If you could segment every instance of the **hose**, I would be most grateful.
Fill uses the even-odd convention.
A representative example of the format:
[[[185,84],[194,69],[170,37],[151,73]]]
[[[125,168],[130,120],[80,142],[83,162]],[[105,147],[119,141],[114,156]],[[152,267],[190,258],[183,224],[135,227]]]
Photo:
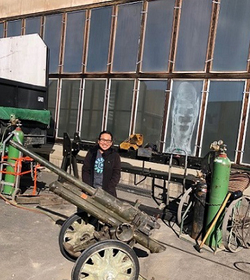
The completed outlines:
[[[0,198],[1,198],[8,204],[12,206],[16,207],[20,209],[26,210],[40,214],[42,214],[46,215],[50,218],[56,223],[56,219],[53,218],[53,216],[49,214],[45,211],[36,209],[29,207],[25,207],[18,204],[17,203],[16,201],[7,199],[4,195],[0,194]]]

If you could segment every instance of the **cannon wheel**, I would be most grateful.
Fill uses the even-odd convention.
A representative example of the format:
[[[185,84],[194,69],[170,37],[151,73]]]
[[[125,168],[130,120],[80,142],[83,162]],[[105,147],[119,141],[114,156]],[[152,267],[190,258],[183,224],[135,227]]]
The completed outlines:
[[[240,251],[244,247],[249,249],[250,243],[250,200],[243,196],[231,202],[227,210],[224,217],[222,227],[222,233],[223,243],[226,249],[232,252],[236,252]]]
[[[91,235],[93,230],[91,228],[97,228],[98,224],[98,220],[85,212],[78,212],[69,217],[63,224],[60,231],[59,236],[59,247],[62,254],[65,258],[73,262],[75,262],[79,255],[80,255],[80,251],[77,255],[73,255],[68,249],[66,245],[70,246],[74,246],[81,242],[81,240],[85,234],[88,237],[92,237]]]
[[[76,261],[72,271],[72,280],[89,279],[102,280],[106,279],[113,280],[137,280],[139,276],[139,262],[137,257],[135,253],[127,244],[120,241],[109,239],[97,243],[84,250],[80,257]]]
[[[183,227],[185,227],[181,229],[185,232],[188,231],[189,227],[191,226],[193,217],[194,201],[194,189],[195,188],[191,187],[187,189],[182,196],[178,206],[177,213],[177,222],[179,226]]]

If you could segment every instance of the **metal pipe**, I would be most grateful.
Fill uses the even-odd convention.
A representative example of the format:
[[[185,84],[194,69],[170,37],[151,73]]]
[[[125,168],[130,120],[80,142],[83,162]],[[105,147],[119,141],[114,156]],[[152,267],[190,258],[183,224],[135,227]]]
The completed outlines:
[[[101,211],[113,217],[118,221],[120,221],[120,223],[127,223],[128,221],[120,216],[118,215],[113,211],[101,204],[94,200],[92,196],[88,196],[83,194],[81,190],[77,187],[73,185],[70,185],[66,183],[63,183],[63,184],[57,181],[55,181],[50,185],[50,189],[54,192],[54,188],[57,187],[66,188],[64,189],[68,190],[79,197],[84,198],[84,202],[85,201],[90,204],[97,208]],[[86,211],[86,209],[82,209],[82,207],[80,206],[78,207],[85,211]],[[71,201],[70,201],[71,203],[73,202]]]
[[[57,182],[53,182],[50,186],[50,190],[52,191],[59,196],[68,201],[72,203],[78,207],[82,210],[86,212],[103,222],[110,226],[114,226],[118,224],[121,224],[121,221],[117,220],[111,216],[106,213],[101,211],[97,206],[93,205],[88,201],[87,196],[87,195],[83,196],[77,195],[75,194],[71,191],[67,189],[60,183],[56,181]]]

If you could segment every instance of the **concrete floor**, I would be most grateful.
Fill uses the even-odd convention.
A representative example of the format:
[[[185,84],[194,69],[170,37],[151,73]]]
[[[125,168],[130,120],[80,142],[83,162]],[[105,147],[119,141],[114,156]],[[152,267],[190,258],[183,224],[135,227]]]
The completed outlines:
[[[76,207],[66,202],[62,203],[55,200],[55,205],[44,205],[37,208],[38,204],[20,204],[13,206],[0,199],[0,221],[1,225],[0,232],[0,280],[71,280],[71,272],[74,264],[63,257],[60,252],[58,244],[58,236],[62,222],[69,216],[75,212]],[[217,280],[226,279],[233,279],[242,280],[250,279],[250,250],[244,249],[237,253],[231,253],[224,250],[220,250],[215,254],[208,248],[205,245],[199,254],[194,248],[195,241],[184,234],[179,237],[179,228],[168,213],[167,220],[161,221],[160,219],[161,228],[153,231],[151,237],[162,243],[167,249],[161,253],[152,254],[146,249],[139,245],[135,244],[135,251],[139,259],[140,267],[140,273],[143,279],[152,280],[188,280],[213,279]],[[150,198],[122,191],[118,191],[118,197],[125,200],[133,202],[138,198],[141,202],[141,209],[150,213],[159,213],[156,203]],[[47,188],[48,184],[57,179],[57,176],[47,171],[42,171],[39,180],[44,188],[39,195],[50,196],[51,194]]]

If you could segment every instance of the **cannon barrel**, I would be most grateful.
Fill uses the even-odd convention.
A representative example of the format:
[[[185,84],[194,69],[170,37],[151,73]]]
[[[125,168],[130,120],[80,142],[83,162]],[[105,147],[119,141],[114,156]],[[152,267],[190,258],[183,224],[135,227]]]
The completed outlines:
[[[165,247],[157,242],[148,237],[150,230],[160,227],[155,218],[149,216],[135,207],[128,203],[123,202],[107,193],[100,188],[96,189],[86,184],[60,168],[46,160],[42,157],[26,148],[22,145],[10,139],[9,144],[18,149],[24,154],[32,158],[36,161],[61,177],[71,184],[65,188],[63,184],[56,182],[52,183],[50,187],[51,190],[58,195],[97,218],[103,222],[115,227],[125,222],[131,224],[134,229],[134,237],[136,241],[147,248],[152,252],[161,252],[165,250]],[[76,187],[79,188],[79,194],[77,194]]]
[[[152,217],[150,217],[135,207],[128,203],[122,202],[118,199],[103,190],[104,189],[98,188],[96,189],[90,186],[71,175],[60,168],[51,163],[35,153],[26,148],[22,145],[10,139],[10,144],[22,152],[35,160],[67,181],[78,187],[83,191],[92,196],[97,201],[106,207],[110,209],[119,215],[124,218],[129,222],[136,223],[136,226],[140,228],[141,231],[149,231],[148,226],[152,229],[155,228],[159,228],[158,222]],[[146,226],[145,225],[145,221],[147,221]]]

